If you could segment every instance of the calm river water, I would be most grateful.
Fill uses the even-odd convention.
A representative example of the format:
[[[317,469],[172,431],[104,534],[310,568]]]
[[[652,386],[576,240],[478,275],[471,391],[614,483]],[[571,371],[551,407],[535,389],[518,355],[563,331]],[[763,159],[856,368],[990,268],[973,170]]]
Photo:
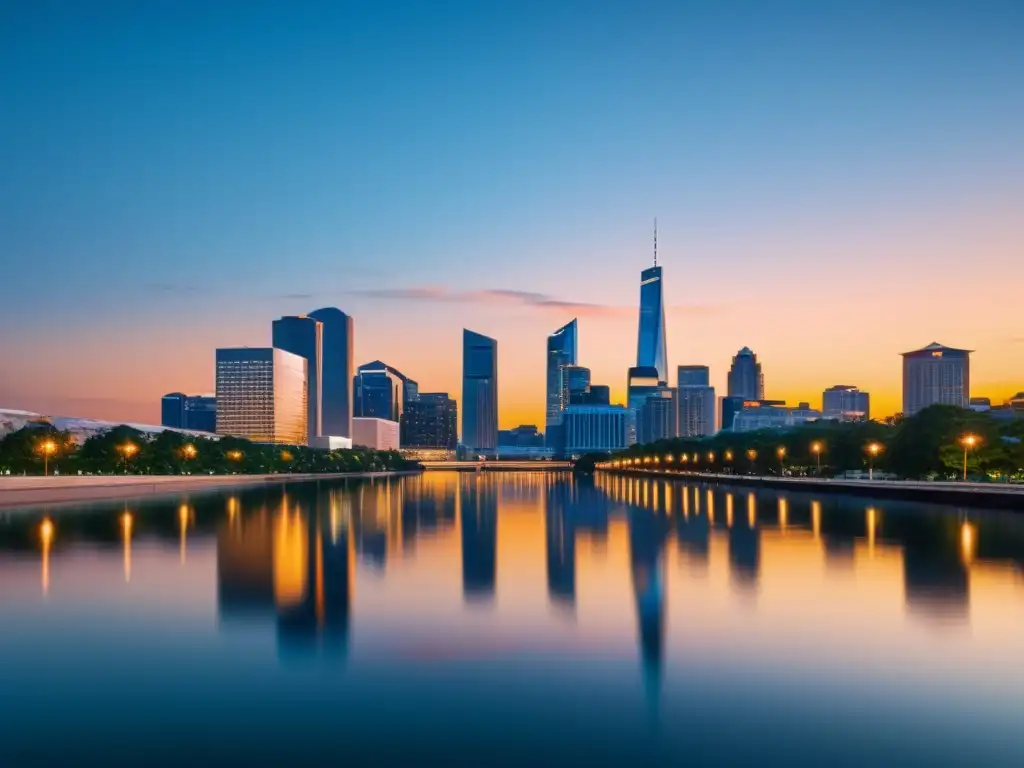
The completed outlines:
[[[1024,517],[959,508],[695,485],[677,481],[535,473],[430,474],[394,481],[315,484],[151,502],[10,513],[0,523],[0,765],[559,765],[1024,765]]]

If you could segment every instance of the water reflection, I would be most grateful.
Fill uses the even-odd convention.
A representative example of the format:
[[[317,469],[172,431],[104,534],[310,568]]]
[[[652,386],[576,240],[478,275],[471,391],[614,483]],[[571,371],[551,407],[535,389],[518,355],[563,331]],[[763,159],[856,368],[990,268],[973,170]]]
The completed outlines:
[[[127,642],[119,633],[143,633],[131,641],[161,647],[162,613],[172,615],[180,638],[213,638],[177,669],[199,692],[208,682],[188,665],[205,652],[213,660],[205,675],[236,673],[255,687],[266,682],[253,659],[264,658],[286,680],[309,682],[330,674],[322,688],[289,689],[290,705],[300,708],[338,696],[361,680],[367,718],[437,676],[439,691],[473,690],[474,679],[490,692],[540,691],[528,707],[561,696],[552,724],[585,716],[607,698],[610,724],[638,716],[665,724],[704,712],[718,718],[754,700],[771,710],[766,691],[778,691],[778,677],[793,681],[788,701],[796,707],[825,674],[830,694],[805,712],[874,690],[883,702],[905,697],[924,679],[970,708],[995,692],[1020,691],[1019,641],[1024,629],[1024,519],[963,509],[603,475],[591,480],[556,474],[438,474],[397,481],[308,485],[185,498],[162,502],[8,516],[0,525],[0,620],[27,644],[6,649],[12,658],[39,642],[65,643],[88,605],[89,627],[115,648]],[[32,635],[37,609],[68,624]],[[47,658],[74,658],[88,648],[61,646]],[[485,705],[467,692],[460,699],[469,709]],[[891,708],[880,721],[901,715]]]

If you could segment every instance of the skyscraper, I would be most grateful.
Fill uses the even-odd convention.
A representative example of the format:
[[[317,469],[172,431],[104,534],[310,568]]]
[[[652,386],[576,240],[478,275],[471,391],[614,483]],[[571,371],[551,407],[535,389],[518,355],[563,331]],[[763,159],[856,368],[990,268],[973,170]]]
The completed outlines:
[[[640,411],[649,395],[657,394],[661,388],[665,386],[665,382],[659,378],[659,371],[653,367],[638,367],[629,368],[627,376],[627,408],[628,422],[627,437],[629,445],[636,444],[638,437],[638,423]]]
[[[423,393],[415,400],[409,401],[400,421],[400,441],[403,448],[430,448],[456,450],[458,439],[458,421],[456,401],[450,398],[447,393]]]
[[[563,374],[565,367],[577,364],[578,344],[578,330],[577,319],[573,320],[557,330],[547,338],[546,409],[546,419],[545,430],[548,435],[555,434],[552,428],[562,424],[562,411],[569,404],[566,393],[567,389]]]
[[[166,427],[207,432],[212,433],[216,431],[216,398],[211,395],[187,395],[183,393],[170,393],[162,397],[161,408],[161,425]]]
[[[354,398],[354,418],[377,418],[399,422],[406,403],[418,397],[418,384],[400,372],[379,360],[359,366],[353,382]]]
[[[497,341],[493,339],[465,329],[463,335],[463,351],[462,444],[472,453],[481,453],[495,450],[497,446],[498,418],[497,353]]]
[[[710,385],[710,372],[708,366],[700,365],[681,365],[677,367],[677,385],[680,387],[705,387]]]
[[[677,429],[680,437],[698,437],[714,435],[715,430],[715,389],[709,385],[709,367],[700,365],[683,365],[677,367]]]
[[[337,308],[321,308],[308,315],[322,324],[321,419],[321,435],[351,438],[353,406],[352,379],[354,374],[353,351],[353,319]]]
[[[308,440],[306,362],[304,357],[276,348],[222,348],[216,350],[216,428],[218,434],[247,438],[255,442],[303,445]]]
[[[666,337],[662,279],[662,268],[657,265],[657,230],[655,222],[654,249],[654,266],[643,270],[641,274],[637,356],[636,367],[656,368],[659,381],[668,383],[667,366]]]
[[[822,410],[823,418],[844,421],[855,421],[868,420],[870,416],[869,393],[860,391],[857,387],[848,385],[836,385],[823,391]]]
[[[970,400],[970,350],[950,348],[934,342],[924,348],[902,354],[903,360],[903,412],[907,417],[931,405],[940,404],[967,408]]]
[[[321,424],[322,395],[321,384],[322,378],[323,324],[310,316],[286,316],[272,322],[272,346],[298,355],[307,361],[307,408],[308,434],[307,443],[312,445],[322,433]]]
[[[727,397],[739,397],[749,400],[763,400],[765,391],[763,373],[755,353],[747,347],[743,347],[732,360],[732,365],[728,375]]]
[[[677,437],[677,416],[676,393],[674,389],[663,387],[656,393],[648,396],[639,412],[638,425],[638,444],[648,444]]]

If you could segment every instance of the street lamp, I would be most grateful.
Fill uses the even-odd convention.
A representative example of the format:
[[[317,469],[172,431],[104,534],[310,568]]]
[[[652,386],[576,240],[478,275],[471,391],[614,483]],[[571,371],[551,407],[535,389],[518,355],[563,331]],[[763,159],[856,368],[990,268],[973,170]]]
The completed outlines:
[[[756,467],[755,463],[758,455],[756,449],[749,449],[746,453],[747,458],[751,461],[751,473],[754,474],[756,473]]]
[[[779,460],[780,470],[780,477],[784,475],[784,460],[786,453],[786,448],[783,446],[779,446],[776,451],[776,454]]]
[[[967,470],[968,452],[978,445],[981,441],[976,435],[968,434],[963,436],[960,441],[962,445],[964,453],[963,464],[963,481],[966,482],[967,478]]]
[[[47,439],[40,444],[39,449],[44,457],[44,476],[48,475],[48,462],[50,456],[56,453],[57,449],[57,444],[51,439]]]
[[[815,455],[817,468],[817,473],[820,477],[821,471],[821,455],[823,448],[823,444],[819,441],[813,441],[810,446],[811,452]]]
[[[124,473],[127,474],[127,466],[128,460],[138,452],[138,446],[130,442],[118,447],[118,451],[122,454],[124,461]]]
[[[197,450],[194,445],[190,444],[185,444],[182,449],[183,456],[187,459],[194,459],[197,454]]]
[[[866,448],[869,459],[869,480],[873,480],[873,462],[881,452],[883,449],[882,445],[876,442],[871,442]]]

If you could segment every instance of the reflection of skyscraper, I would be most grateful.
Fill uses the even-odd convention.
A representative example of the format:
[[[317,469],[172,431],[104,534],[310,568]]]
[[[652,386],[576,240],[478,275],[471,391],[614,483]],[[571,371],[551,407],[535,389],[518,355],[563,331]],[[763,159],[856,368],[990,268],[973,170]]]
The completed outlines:
[[[663,519],[646,510],[633,508],[629,514],[629,547],[632,581],[638,616],[639,636],[645,683],[651,695],[656,696],[660,690],[661,674],[663,659],[664,625],[664,561],[663,557],[665,530]]]
[[[562,423],[561,416],[562,410],[569,404],[566,398],[566,386],[564,370],[567,366],[576,365],[578,352],[577,319],[573,320],[557,330],[547,338],[546,405],[546,418],[545,431],[548,436],[552,435],[552,428],[557,427]]]
[[[668,382],[665,321],[662,278],[662,268],[657,265],[657,231],[655,227],[655,241],[654,266],[642,271],[638,330],[637,367],[653,368],[657,370],[657,378],[661,381]]]
[[[548,594],[553,602],[574,606],[576,597],[576,574],[575,531],[573,509],[574,502],[572,498],[573,484],[566,480],[554,480],[547,490],[546,503],[546,541]]]
[[[497,445],[498,419],[497,346],[496,340],[468,330],[463,331],[463,359],[462,442],[470,452],[482,453],[493,451]]]
[[[323,308],[312,312],[308,315],[322,324],[322,350],[323,356],[321,394],[322,398],[321,435],[352,438],[353,396],[352,390],[353,366],[353,319],[337,308]]]
[[[752,494],[747,496],[747,514],[743,514],[742,510],[736,510],[733,522],[729,529],[728,542],[730,571],[734,584],[744,587],[755,587],[759,577],[760,553],[760,533],[756,521],[756,499]]]
[[[493,598],[496,579],[497,513],[497,495],[492,481],[479,476],[460,479],[460,517],[462,552],[463,592],[467,600]]]

